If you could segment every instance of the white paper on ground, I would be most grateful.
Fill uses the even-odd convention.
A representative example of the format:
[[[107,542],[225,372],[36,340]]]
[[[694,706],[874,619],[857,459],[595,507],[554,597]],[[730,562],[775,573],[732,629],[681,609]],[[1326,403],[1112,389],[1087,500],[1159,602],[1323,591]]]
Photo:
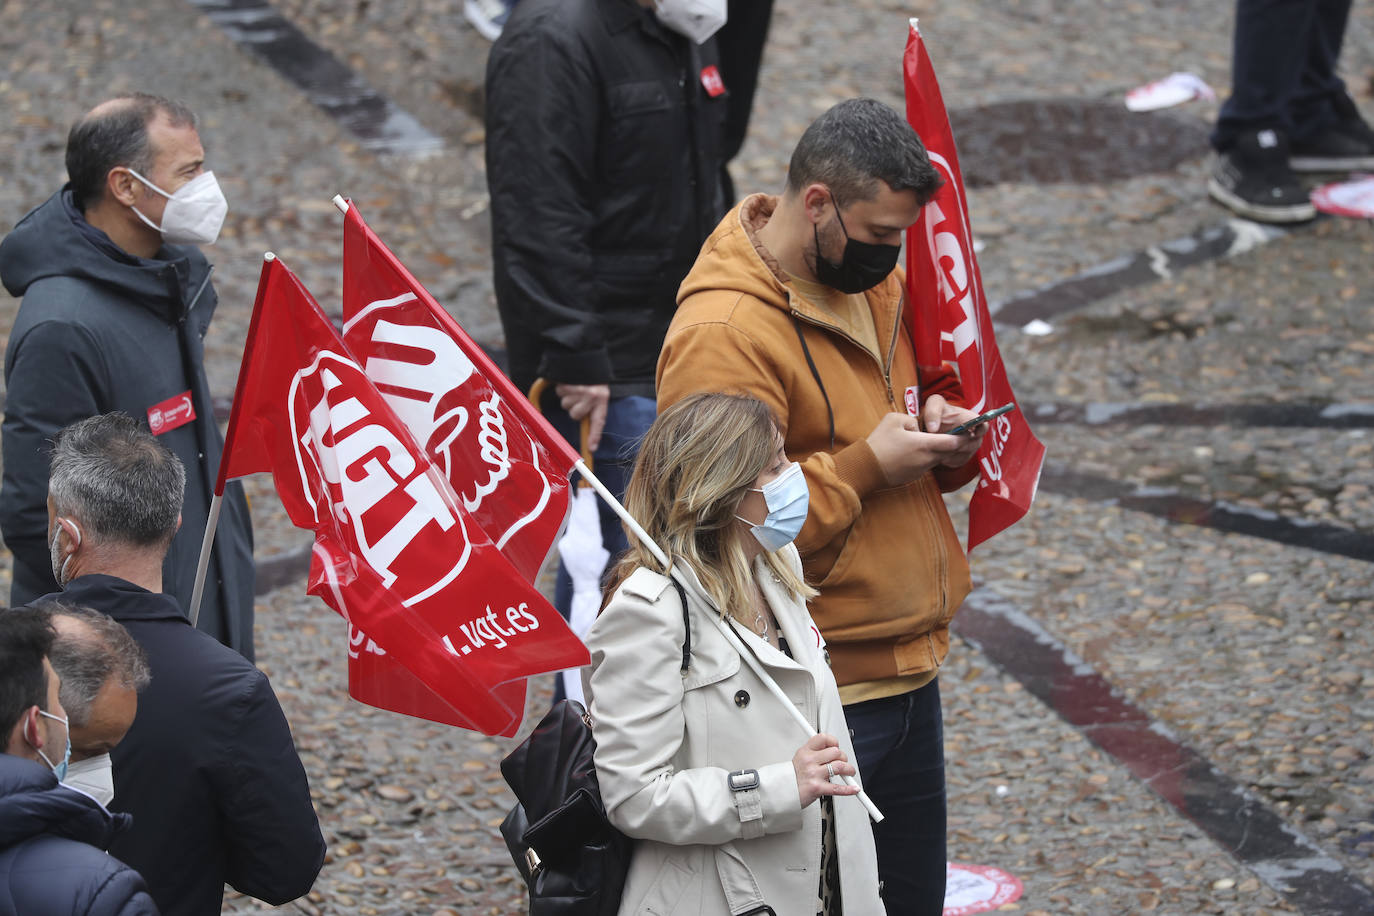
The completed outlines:
[[[1212,88],[1199,77],[1191,72],[1176,72],[1161,80],[1133,89],[1126,94],[1125,103],[1128,110],[1135,112],[1151,111],[1175,106],[1196,99],[1214,100],[1216,96]]]
[[[1314,190],[1311,195],[1312,203],[1319,211],[1333,215],[1352,218],[1374,219],[1374,175],[1360,175],[1346,181],[1325,185]]]
[[[1050,334],[1054,331],[1052,325],[1040,319],[1034,319],[1022,327],[1023,333],[1032,336],[1045,336]]]
[[[568,526],[557,544],[563,564],[572,579],[573,593],[569,624],[574,633],[581,637],[585,635],[594,621],[601,602],[600,582],[609,554],[602,544],[597,498],[591,489],[579,487],[576,491],[572,504]],[[570,669],[561,673],[565,694],[568,698],[584,702],[580,669]]]

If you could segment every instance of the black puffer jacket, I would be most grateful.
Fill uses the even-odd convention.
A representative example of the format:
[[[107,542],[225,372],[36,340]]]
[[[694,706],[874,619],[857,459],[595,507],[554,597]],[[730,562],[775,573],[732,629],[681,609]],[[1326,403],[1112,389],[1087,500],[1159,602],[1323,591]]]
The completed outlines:
[[[660,25],[651,11],[630,0],[524,0],[515,9],[488,59],[486,83],[486,158],[491,201],[495,289],[508,346],[512,379],[525,390],[536,377],[579,384],[611,383],[613,395],[652,395],[657,355],[673,313],[678,286],[726,208],[720,181],[726,94],[719,83],[714,40],[699,46]]]
[[[59,784],[49,767],[17,756],[0,754],[0,916],[145,916],[158,913],[140,875],[104,851],[115,834],[127,826],[129,815],[112,814],[87,795]]]
[[[24,297],[6,347],[4,370],[6,397],[3,430],[3,482],[0,486],[0,530],[15,559],[10,604],[19,605],[56,590],[48,548],[46,507],[50,440],[62,428],[86,417],[118,410],[144,421],[150,408],[189,391],[196,419],[157,436],[186,466],[186,488],[181,527],[164,559],[164,586],[185,608],[190,597],[222,446],[203,365],[203,340],[218,302],[207,261],[195,247],[164,246],[153,261],[137,258],[118,249],[104,234],[83,222],[66,188],[24,217],[0,245],[0,278],[12,295]],[[251,523],[240,483],[228,484],[199,619],[200,628],[252,660],[254,575]]]

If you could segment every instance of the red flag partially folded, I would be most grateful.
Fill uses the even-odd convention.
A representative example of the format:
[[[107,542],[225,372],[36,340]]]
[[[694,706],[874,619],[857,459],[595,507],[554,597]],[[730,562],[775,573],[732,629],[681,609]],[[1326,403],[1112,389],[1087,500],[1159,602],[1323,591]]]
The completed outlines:
[[[454,710],[459,721],[489,734],[512,731],[523,714],[523,705],[511,708],[512,689],[496,686],[537,673],[588,663],[587,651],[552,608],[491,542],[364,372],[307,291],[281,262],[270,256],[263,269],[228,429],[217,492],[227,479],[269,470],[292,523],[317,534],[307,591],[322,598]]]
[[[534,583],[548,558],[569,511],[569,475],[578,456],[364,222],[356,206],[350,203],[344,219],[343,339],[375,385],[448,481],[470,515],[523,577]],[[405,668],[374,652],[358,652],[356,643],[350,647],[350,693],[360,702],[424,718],[448,721],[444,704],[436,704]]]
[[[945,183],[907,234],[909,308],[906,317],[921,367],[936,367],[946,360],[957,361],[965,406],[977,413],[1015,401],[997,345],[973,244],[962,177],[953,136],[934,71],[913,18],[904,57],[907,118],[924,143],[931,159]],[[993,420],[978,455],[982,472],[969,508],[969,550],[1008,527],[1027,512],[1035,496],[1045,449],[1033,434],[1020,409]]]

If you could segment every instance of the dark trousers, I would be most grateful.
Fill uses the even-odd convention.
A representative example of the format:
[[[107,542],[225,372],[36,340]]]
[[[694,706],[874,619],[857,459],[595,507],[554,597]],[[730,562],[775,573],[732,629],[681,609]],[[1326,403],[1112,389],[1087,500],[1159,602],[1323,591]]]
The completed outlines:
[[[745,141],[769,27],[774,0],[729,0],[727,23],[716,35],[722,77],[728,89],[726,125],[723,138],[722,161],[728,163],[738,154]],[[721,167],[727,205],[732,206],[736,201],[733,181],[726,166]]]
[[[926,686],[905,694],[845,706],[845,713],[865,791],[885,816],[874,828],[879,874],[888,916],[942,916],[946,870],[946,799],[941,705],[938,678]]]
[[[1344,97],[1346,88],[1335,72],[1352,0],[1238,0],[1234,36],[1232,93],[1223,105],[1212,138],[1213,147],[1224,152],[1240,134],[1272,127],[1296,142],[1310,139],[1338,120],[1336,102]]]

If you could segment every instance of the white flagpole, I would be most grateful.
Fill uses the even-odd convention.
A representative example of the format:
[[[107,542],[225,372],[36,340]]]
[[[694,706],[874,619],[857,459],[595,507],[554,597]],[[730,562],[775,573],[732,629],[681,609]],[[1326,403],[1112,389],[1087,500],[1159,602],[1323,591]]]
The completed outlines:
[[[708,615],[727,641],[731,643],[754,673],[779,700],[809,737],[818,733],[754,656],[718,615]],[[665,567],[669,567],[667,556],[618,500],[590,471],[583,460],[579,459],[574,466],[579,474],[616,513],[636,537]],[[714,602],[698,588],[696,583],[672,567],[671,576],[714,609]],[[874,823],[881,822],[885,817],[861,789],[857,797],[867,810]],[[851,786],[859,784],[852,776],[842,776],[842,781]]]
[[[222,495],[217,494],[213,496],[206,525],[189,608],[189,620],[192,626],[196,627],[212,547],[221,510]]]

